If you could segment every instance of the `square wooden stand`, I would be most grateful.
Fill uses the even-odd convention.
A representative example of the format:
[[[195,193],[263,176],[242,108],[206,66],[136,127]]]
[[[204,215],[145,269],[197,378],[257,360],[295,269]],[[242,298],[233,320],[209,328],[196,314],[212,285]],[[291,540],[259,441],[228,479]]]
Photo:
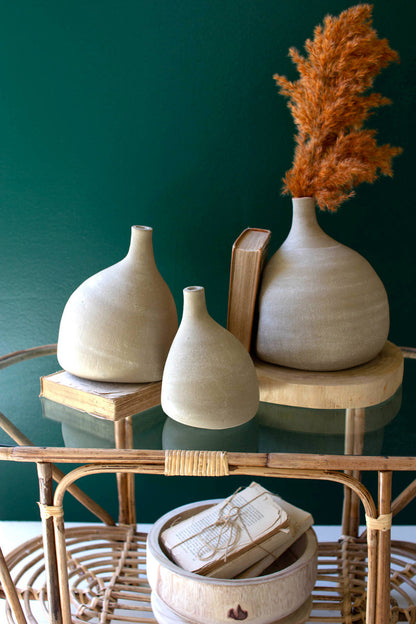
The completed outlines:
[[[161,387],[161,382],[156,382],[137,384],[96,382],[79,378],[65,371],[61,371],[41,378],[41,397],[72,408],[83,411],[93,416],[114,422],[115,449],[133,449],[133,432],[132,417],[137,414],[156,406],[160,405]],[[118,473],[117,477],[119,506],[119,524],[136,524],[134,481],[134,474]]]

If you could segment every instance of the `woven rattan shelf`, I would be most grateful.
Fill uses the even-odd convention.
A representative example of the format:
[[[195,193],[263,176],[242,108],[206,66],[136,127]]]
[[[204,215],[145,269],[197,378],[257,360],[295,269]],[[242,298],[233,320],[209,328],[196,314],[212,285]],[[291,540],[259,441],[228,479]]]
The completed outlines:
[[[145,534],[136,532],[133,527],[84,527],[67,529],[66,535],[70,591],[74,624],[118,624],[122,622],[141,624],[156,623],[150,607],[150,588],[147,583],[145,564]],[[349,623],[365,621],[366,599],[367,551],[366,544],[353,539],[335,543],[320,543],[318,555],[318,578],[313,594],[313,608],[308,623]],[[43,624],[49,617],[42,538],[38,537],[23,544],[7,557],[7,562],[15,580],[27,620],[33,624]],[[390,579],[391,601],[390,622],[407,622],[411,624],[416,621],[416,607],[414,603],[416,592],[414,577],[416,573],[416,547],[410,543],[392,542],[392,571]],[[8,622],[15,624],[12,613],[9,607],[7,613]]]

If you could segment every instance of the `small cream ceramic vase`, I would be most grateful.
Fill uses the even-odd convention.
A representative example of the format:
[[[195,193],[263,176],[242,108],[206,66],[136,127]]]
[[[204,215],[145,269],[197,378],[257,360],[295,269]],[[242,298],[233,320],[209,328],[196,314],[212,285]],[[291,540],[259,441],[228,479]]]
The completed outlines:
[[[139,383],[161,380],[165,361],[178,326],[176,306],[170,290],[157,269],[154,258],[152,240],[152,228],[144,226],[132,226],[129,252],[124,259],[91,277],[81,284],[68,300],[62,315],[59,332],[57,352],[58,361],[63,368],[76,376],[97,381]]]
[[[267,362],[283,366],[314,371],[327,371],[347,369],[368,362],[380,352],[386,342],[389,330],[389,307],[386,291],[381,281],[371,266],[360,254],[337,242],[322,231],[316,219],[315,200],[309,197],[293,199],[293,217],[292,226],[287,238],[265,267],[259,299],[259,314],[256,349],[258,357]]]
[[[182,320],[166,361],[162,382],[161,404],[164,412],[174,420],[190,426],[208,429],[225,429],[237,426],[249,421],[256,413],[259,403],[259,390],[255,368],[250,356],[238,339],[211,318],[206,307],[204,287],[192,286],[184,289],[184,307]]]

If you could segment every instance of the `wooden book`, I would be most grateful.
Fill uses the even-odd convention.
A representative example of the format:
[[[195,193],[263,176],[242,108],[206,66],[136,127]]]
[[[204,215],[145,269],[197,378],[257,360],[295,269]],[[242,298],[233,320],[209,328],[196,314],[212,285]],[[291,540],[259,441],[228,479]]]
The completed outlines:
[[[250,351],[251,341],[257,297],[261,275],[268,251],[271,235],[271,230],[252,228],[247,228],[242,232],[233,245],[231,259],[227,328],[232,333],[241,341],[248,351]]]
[[[138,384],[97,382],[79,378],[65,371],[60,371],[41,378],[41,389],[40,396],[64,405],[81,410],[93,415],[115,421],[128,417],[161,404],[161,382],[154,382]]]

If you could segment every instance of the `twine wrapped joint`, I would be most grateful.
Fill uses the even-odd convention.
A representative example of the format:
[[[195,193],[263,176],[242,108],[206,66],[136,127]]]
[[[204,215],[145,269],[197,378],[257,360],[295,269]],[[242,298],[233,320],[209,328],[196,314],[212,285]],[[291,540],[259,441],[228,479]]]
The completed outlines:
[[[366,521],[367,529],[372,530],[383,531],[387,531],[391,529],[392,523],[392,513],[387,514],[383,514],[376,518],[372,518],[366,515]]]
[[[63,518],[63,506],[58,506],[48,505],[38,502],[38,504],[42,521],[51,518]]]
[[[222,451],[194,451],[172,450],[167,450],[165,453],[165,476],[225,476],[229,475],[227,453]]]

